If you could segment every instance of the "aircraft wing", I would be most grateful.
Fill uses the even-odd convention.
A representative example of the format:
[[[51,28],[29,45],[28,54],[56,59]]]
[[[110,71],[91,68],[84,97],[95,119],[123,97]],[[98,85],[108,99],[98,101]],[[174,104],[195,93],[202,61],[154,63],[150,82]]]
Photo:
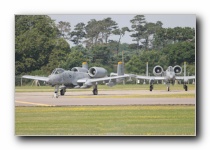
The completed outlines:
[[[46,82],[50,79],[47,77],[33,76],[28,75],[25,75],[21,77],[23,78],[35,80],[46,81]]]
[[[164,77],[154,76],[143,76],[132,74],[124,74],[127,75],[129,77],[135,77],[138,79],[153,80],[164,80]],[[118,74],[116,73],[111,73],[110,76],[115,76]]]
[[[144,76],[136,75],[136,78],[139,79],[152,80],[164,80],[165,78],[161,76]]]
[[[125,77],[136,77],[136,75],[134,74],[123,74],[127,76]],[[110,73],[110,77],[114,76],[118,76],[118,74],[116,73],[112,73],[114,72]]]
[[[108,77],[98,78],[84,79],[80,79],[76,82],[81,83],[83,83],[87,85],[91,85],[93,83],[97,82],[110,80],[115,79],[125,78],[126,77],[131,77],[128,75],[118,75],[120,76],[116,76]]]
[[[195,76],[176,76],[176,79],[179,80],[186,80],[195,79]]]

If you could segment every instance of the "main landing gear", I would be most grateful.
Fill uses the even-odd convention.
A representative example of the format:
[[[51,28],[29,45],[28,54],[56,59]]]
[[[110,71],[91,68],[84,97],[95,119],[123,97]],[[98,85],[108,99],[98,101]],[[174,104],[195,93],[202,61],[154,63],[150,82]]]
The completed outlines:
[[[93,86],[93,95],[98,95],[98,93],[97,84]]]
[[[186,92],[188,90],[188,86],[185,84],[184,83],[183,87],[185,90]]]
[[[60,94],[61,96],[65,95],[66,89],[65,88],[60,90]]]
[[[52,97],[57,98],[59,97],[59,85],[55,85],[54,96]],[[66,89],[67,88],[63,88],[60,90],[60,94],[61,96],[65,95]]]
[[[153,90],[153,86],[154,80],[151,80],[149,82],[150,84],[150,88],[149,88],[151,92]]]
[[[150,91],[154,90],[153,89],[153,85],[154,84],[150,85]]]

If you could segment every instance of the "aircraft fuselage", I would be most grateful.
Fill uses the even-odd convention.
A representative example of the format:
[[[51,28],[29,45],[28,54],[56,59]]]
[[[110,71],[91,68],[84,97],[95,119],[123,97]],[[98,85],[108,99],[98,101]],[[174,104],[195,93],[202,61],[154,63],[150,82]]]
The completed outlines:
[[[78,85],[77,81],[80,79],[84,79],[85,78],[89,79],[91,77],[87,74],[89,73],[78,72],[70,71],[64,71],[64,72],[57,74],[52,74],[48,76],[49,78],[48,84],[53,85],[51,86],[58,85],[71,85],[76,86]]]
[[[164,73],[165,81],[166,83],[170,83],[174,84],[176,77],[174,70],[170,65]]]

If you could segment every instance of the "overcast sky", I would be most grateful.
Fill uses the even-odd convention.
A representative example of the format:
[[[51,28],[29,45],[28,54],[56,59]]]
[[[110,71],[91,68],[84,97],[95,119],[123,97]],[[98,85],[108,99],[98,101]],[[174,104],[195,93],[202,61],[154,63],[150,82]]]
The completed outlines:
[[[48,15],[57,22],[61,21],[70,22],[71,26],[71,30],[73,30],[74,26],[78,23],[80,22],[84,22],[85,24],[92,19],[101,20],[108,17],[109,17],[113,18],[111,19],[117,22],[120,28],[123,27],[127,26],[127,27],[131,28],[131,25],[130,20],[134,18],[135,15],[94,15],[88,14],[90,15]],[[183,27],[189,27],[196,28],[196,15],[192,14],[178,15],[163,15],[159,14],[157,15],[144,15],[147,22],[151,22],[156,23],[157,21],[161,21],[163,23],[163,27],[166,28],[170,27],[171,28],[178,27],[176,26]],[[126,33],[124,37],[121,39],[121,43],[125,42],[128,43],[134,43],[129,35],[129,33]],[[118,36],[112,36],[111,38],[116,40],[117,38],[118,40]]]

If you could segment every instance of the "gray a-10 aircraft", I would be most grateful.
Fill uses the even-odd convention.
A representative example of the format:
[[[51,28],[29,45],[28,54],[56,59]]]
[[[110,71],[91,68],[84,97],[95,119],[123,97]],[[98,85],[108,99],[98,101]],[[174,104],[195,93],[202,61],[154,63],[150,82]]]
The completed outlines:
[[[97,86],[98,82],[105,82],[107,86],[113,86],[117,83],[123,82],[124,78],[129,77],[129,75],[125,74],[124,73],[124,66],[122,62],[118,62],[117,73],[117,75],[115,76],[108,77],[107,74],[107,70],[101,67],[91,67],[88,71],[88,66],[87,62],[83,62],[81,67],[75,67],[70,70],[65,70],[61,68],[58,68],[54,69],[52,73],[47,77],[34,76],[26,75],[22,76],[22,78],[44,81],[48,84],[55,87],[54,97],[58,98],[59,94],[58,93],[60,88],[60,95],[64,95],[66,91],[67,88],[88,88],[93,87],[93,95],[97,95],[98,91]]]
[[[188,80],[193,79],[195,79],[195,76],[186,76],[186,67],[184,64],[184,76],[176,76],[179,75],[182,73],[182,69],[179,65],[173,66],[175,67],[169,66],[165,72],[162,67],[158,65],[153,68],[153,74],[156,76],[144,76],[136,75],[136,78],[139,79],[149,80],[150,86],[150,91],[154,90],[153,89],[153,84],[155,80],[163,80],[167,86],[167,91],[170,91],[170,84],[174,85],[176,79],[177,80],[183,80],[184,82],[183,87],[187,92],[188,88],[186,84],[187,84]]]

